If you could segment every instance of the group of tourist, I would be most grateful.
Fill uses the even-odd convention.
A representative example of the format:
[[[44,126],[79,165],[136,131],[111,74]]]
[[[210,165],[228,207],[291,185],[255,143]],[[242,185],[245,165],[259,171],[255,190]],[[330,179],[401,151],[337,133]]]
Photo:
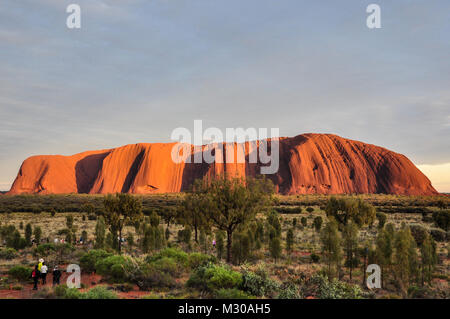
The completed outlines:
[[[34,282],[33,290],[37,290],[38,288],[39,281],[41,278],[42,285],[45,285],[47,281],[48,267],[45,262],[43,258],[39,259],[39,263],[35,265],[35,267],[32,272],[31,276]],[[58,267],[57,264],[53,269],[52,276],[53,274],[53,287],[54,285],[58,285],[60,284],[61,272]]]

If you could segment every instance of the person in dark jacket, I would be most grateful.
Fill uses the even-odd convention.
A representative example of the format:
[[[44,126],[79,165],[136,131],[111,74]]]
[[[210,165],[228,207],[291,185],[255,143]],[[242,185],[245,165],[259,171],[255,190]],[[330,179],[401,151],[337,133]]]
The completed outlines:
[[[58,285],[60,284],[61,272],[58,267],[59,266],[55,266],[53,270],[53,287],[54,285]]]
[[[34,285],[33,290],[37,290],[38,289],[37,286],[39,281],[40,275],[40,273],[38,269],[38,265],[35,265],[35,269],[32,272],[31,276],[34,282]]]

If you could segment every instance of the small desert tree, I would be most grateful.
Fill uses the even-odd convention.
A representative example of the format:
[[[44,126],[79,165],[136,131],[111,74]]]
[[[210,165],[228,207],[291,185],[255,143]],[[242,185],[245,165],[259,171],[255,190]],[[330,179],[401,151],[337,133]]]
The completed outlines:
[[[307,227],[307,218],[305,217],[301,217],[301,223],[303,227]]]
[[[33,233],[31,224],[29,223],[27,223],[25,227],[25,239],[27,243],[27,245],[30,245],[31,241],[32,233]]]
[[[287,231],[286,238],[286,251],[288,254],[290,256],[292,252],[294,243],[294,232],[292,228],[291,228]]]
[[[185,225],[189,225],[194,231],[194,239],[197,244],[198,242],[198,234],[201,228],[206,227],[207,221],[206,216],[208,208],[208,197],[205,195],[207,191],[204,184],[200,180],[196,180],[193,186],[191,191],[187,193],[179,209],[178,215],[178,219],[181,223]]]
[[[67,217],[66,215],[66,224],[67,228],[66,237],[66,241],[70,242],[75,241],[76,241],[76,232],[77,228],[74,224],[74,218],[72,215],[68,215]]]
[[[413,237],[411,235],[411,239],[408,253],[409,255],[408,264],[409,262],[410,279],[410,283],[415,282],[419,282],[419,260],[417,250],[417,244]]]
[[[423,286],[424,281],[431,283],[432,276],[431,276],[435,266],[437,260],[436,247],[433,239],[427,232],[421,247],[421,263],[422,283]]]
[[[81,207],[81,211],[87,213],[89,215],[91,215],[95,213],[95,208],[91,203],[87,203],[85,204]]]
[[[381,229],[378,234],[376,240],[376,256],[377,262],[380,266],[382,271],[382,285],[384,288],[384,283],[386,278],[390,271],[389,270],[391,266],[392,262],[393,246],[393,236],[391,232],[387,229]]]
[[[321,234],[322,248],[323,255],[328,267],[328,276],[331,280],[335,275],[339,276],[340,271],[340,267],[342,259],[341,242],[341,237],[338,230],[338,224],[334,218],[331,218],[330,220],[322,230]]]
[[[98,248],[103,248],[105,243],[106,227],[104,217],[100,215],[97,221],[95,229],[95,248],[100,249]]]
[[[331,197],[327,204],[325,209],[327,216],[331,216],[335,218],[338,223],[342,225],[346,225],[349,220],[354,221],[360,228],[364,225],[371,225],[375,219],[376,215],[376,210],[371,204],[364,202],[361,198],[355,199],[339,198]]]
[[[358,233],[359,231],[357,225],[352,222],[348,222],[345,226],[343,232],[344,249],[346,254],[346,265],[349,269],[349,276],[352,280],[352,272],[353,268],[357,267],[357,260],[358,238]]]
[[[255,247],[258,251],[260,248],[261,250],[262,244],[264,241],[264,224],[261,220],[257,220],[256,223],[256,228],[254,233],[255,239]]]
[[[169,226],[170,227],[171,222],[175,220],[178,214],[178,212],[176,208],[174,207],[167,207],[162,213],[162,217],[164,221],[166,224],[166,234],[167,232],[170,236]],[[166,238],[167,239],[168,239],[167,235]]]
[[[378,228],[381,229],[383,228],[385,224],[387,219],[387,215],[385,213],[381,212],[378,212],[377,211],[376,216],[378,220]]]
[[[282,252],[282,251],[280,239],[278,236],[274,236],[274,237],[270,239],[269,246],[269,250],[271,255],[275,262],[275,264],[280,257]]]
[[[395,273],[397,281],[403,293],[406,293],[407,285],[417,274],[417,268],[418,264],[416,250],[416,244],[414,239],[408,227],[404,227],[404,228],[398,231],[395,235],[394,245],[395,249],[394,259],[395,267]]]
[[[323,220],[321,216],[318,216],[314,218],[313,223],[314,228],[316,232],[320,232],[321,226],[322,228]]]
[[[269,240],[273,238],[274,237],[280,237],[282,229],[280,221],[280,217],[278,213],[273,210],[268,213],[266,217],[267,231],[268,238]]]
[[[164,246],[165,242],[164,230],[162,226],[155,225],[154,223],[145,223],[142,225],[143,229],[143,234],[144,234],[142,242],[142,248],[145,253],[149,252],[153,250],[159,250]]]
[[[74,219],[72,215],[68,215],[67,217],[66,215],[66,225],[68,229],[72,229],[73,227]]]
[[[149,217],[145,218],[141,226],[143,235],[142,246],[144,252],[148,252],[152,250],[157,250],[163,247],[165,243],[165,239],[164,230],[162,226],[160,226],[161,217],[153,210]]]
[[[437,206],[438,208],[443,210],[444,209],[448,206],[447,205],[446,201],[445,201],[442,199],[441,199],[437,201]]]
[[[134,237],[133,233],[128,233],[126,238],[128,246],[130,250],[133,248],[134,244]]]
[[[227,236],[227,262],[231,264],[232,258],[232,242],[233,234],[237,227],[246,224],[255,219],[256,214],[265,210],[270,202],[274,190],[272,182],[264,178],[260,179],[249,179],[245,180],[237,178],[231,178],[222,177],[207,183],[206,192],[202,193],[206,200],[207,206],[206,215],[210,223],[218,229],[226,232]],[[202,205],[204,201],[199,201]]]
[[[104,216],[106,224],[109,226],[111,234],[116,238],[118,237],[118,250],[119,254],[121,253],[122,233],[123,228],[126,224],[134,222],[142,218],[142,204],[140,200],[133,196],[129,194],[116,194],[115,196],[109,195],[104,199],[104,203],[105,211]]]
[[[42,230],[40,226],[35,226],[34,231],[34,238],[36,242],[36,244],[40,245],[39,244],[41,240],[42,232]]]

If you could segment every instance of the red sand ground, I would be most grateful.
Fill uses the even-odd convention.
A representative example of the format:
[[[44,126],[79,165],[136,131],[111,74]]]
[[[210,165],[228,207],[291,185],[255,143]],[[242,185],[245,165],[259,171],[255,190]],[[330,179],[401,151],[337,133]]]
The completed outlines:
[[[33,284],[27,284],[23,286],[23,290],[13,290],[11,285],[9,290],[0,290],[0,299],[30,299],[36,291],[33,291]],[[102,277],[100,275],[92,274],[84,274],[84,272],[81,276],[81,282],[86,287],[80,290],[84,292],[96,286],[106,284],[101,282]],[[116,291],[119,297],[119,298],[130,299],[139,299],[146,295],[151,293],[148,291],[140,291],[136,285],[133,290],[129,292],[124,292]],[[47,275],[47,283],[43,286],[40,281],[38,287],[39,290],[45,287],[52,287],[53,278],[51,273]],[[70,274],[63,272],[61,278],[60,283],[62,284],[66,283],[67,278]],[[60,268],[63,269],[64,267]]]

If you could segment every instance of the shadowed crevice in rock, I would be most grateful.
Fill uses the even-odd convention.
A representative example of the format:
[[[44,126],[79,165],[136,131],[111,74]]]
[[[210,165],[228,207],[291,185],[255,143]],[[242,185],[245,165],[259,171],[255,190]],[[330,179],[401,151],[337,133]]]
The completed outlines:
[[[129,192],[129,190],[137,174],[142,163],[143,158],[145,154],[145,149],[138,154],[133,163],[127,175],[122,188],[121,193],[125,193]]]
[[[75,171],[77,190],[78,193],[89,193],[90,190],[99,172],[101,171],[103,160],[109,153],[108,152],[97,154],[89,155],[78,161],[75,166]]]

